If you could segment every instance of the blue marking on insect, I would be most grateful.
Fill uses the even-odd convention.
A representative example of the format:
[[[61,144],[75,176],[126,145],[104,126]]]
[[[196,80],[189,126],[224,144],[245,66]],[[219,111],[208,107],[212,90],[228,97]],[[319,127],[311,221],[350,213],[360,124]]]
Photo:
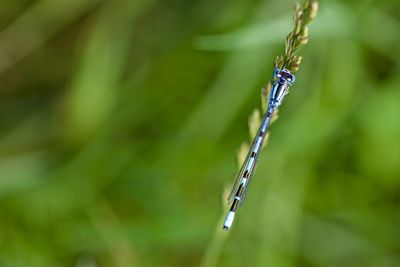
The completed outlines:
[[[289,87],[292,86],[295,81],[295,77],[289,70],[276,68],[273,74],[273,78],[275,81],[272,87],[271,92],[269,96],[268,106],[268,110],[272,108],[272,112],[276,110],[282,103],[283,100],[285,96],[288,92]]]

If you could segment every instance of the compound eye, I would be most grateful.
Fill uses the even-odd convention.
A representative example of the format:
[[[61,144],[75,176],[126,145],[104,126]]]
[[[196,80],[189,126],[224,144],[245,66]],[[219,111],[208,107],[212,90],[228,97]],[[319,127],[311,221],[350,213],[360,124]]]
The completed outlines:
[[[290,78],[286,79],[290,82],[293,80]]]
[[[276,76],[279,78],[283,77],[282,76],[279,72]]]
[[[273,73],[273,78],[276,78],[278,74],[280,71],[280,69],[276,68],[275,69]]]

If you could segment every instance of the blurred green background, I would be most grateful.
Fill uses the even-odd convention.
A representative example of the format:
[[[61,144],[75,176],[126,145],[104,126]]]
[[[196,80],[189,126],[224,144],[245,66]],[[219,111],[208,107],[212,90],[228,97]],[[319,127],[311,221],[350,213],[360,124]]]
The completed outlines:
[[[113,0],[2,0],[0,9],[0,266],[8,267],[185,266],[305,266],[310,267],[350,266],[392,267],[400,265],[400,4],[398,0],[320,1],[320,13],[310,27],[310,43],[300,52],[304,59],[297,76],[297,80],[280,111],[280,118],[271,128],[271,138],[261,157],[246,203],[239,213],[231,231],[222,233],[221,219],[226,213],[222,194],[233,182],[237,171],[236,150],[248,136],[247,118],[260,103],[260,89],[271,76],[274,58],[283,52],[283,40],[292,27],[291,13],[295,2],[291,0]]]

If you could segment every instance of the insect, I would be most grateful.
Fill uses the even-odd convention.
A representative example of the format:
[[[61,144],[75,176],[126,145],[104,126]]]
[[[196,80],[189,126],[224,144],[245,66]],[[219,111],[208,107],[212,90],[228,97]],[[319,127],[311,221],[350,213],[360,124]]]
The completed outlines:
[[[283,69],[275,68],[273,75],[274,82],[268,98],[268,105],[266,113],[255,137],[251,145],[245,160],[237,176],[236,181],[230,194],[228,200],[228,204],[232,204],[226,217],[222,229],[227,230],[231,227],[238,207],[239,207],[243,204],[251,181],[253,176],[258,157],[262,147],[268,128],[270,122],[273,114],[282,103],[285,96],[288,92],[289,87],[292,86],[295,81],[295,77],[288,69]]]

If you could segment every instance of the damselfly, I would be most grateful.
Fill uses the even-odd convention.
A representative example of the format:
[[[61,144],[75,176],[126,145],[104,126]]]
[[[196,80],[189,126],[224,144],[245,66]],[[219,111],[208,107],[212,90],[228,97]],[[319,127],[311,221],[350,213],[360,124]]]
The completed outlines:
[[[295,77],[289,70],[276,68],[274,71],[273,76],[274,82],[269,95],[267,110],[257,133],[251,145],[246,158],[239,172],[232,190],[227,201],[231,206],[224,222],[223,229],[228,230],[232,225],[238,206],[240,207],[244,201],[254,172],[258,157],[262,147],[268,128],[271,119],[273,114],[281,104],[285,96],[288,92],[289,87],[295,82]]]

